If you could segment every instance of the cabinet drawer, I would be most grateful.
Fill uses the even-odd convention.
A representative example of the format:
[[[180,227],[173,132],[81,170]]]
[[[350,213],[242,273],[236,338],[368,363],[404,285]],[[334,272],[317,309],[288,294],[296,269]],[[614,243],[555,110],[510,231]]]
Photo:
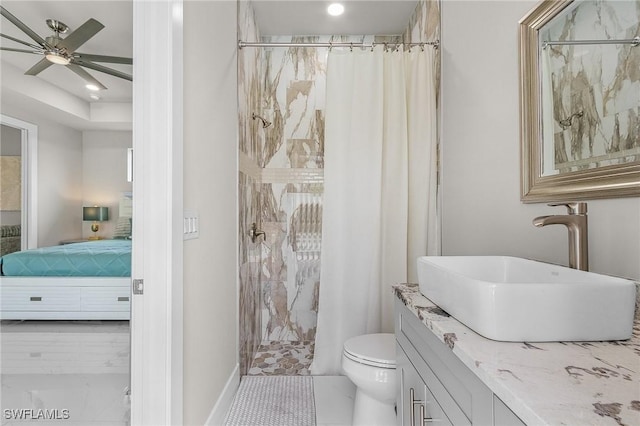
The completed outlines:
[[[94,288],[88,287],[81,289],[81,311],[88,311],[123,312],[129,311],[130,307],[130,290],[128,286],[126,287],[115,287],[111,288],[97,287]]]
[[[45,287],[31,287],[27,289],[16,287],[6,287],[2,289],[1,308],[4,311],[60,311],[67,312],[80,310],[80,300],[81,294],[80,289],[74,288],[58,288],[54,289]]]

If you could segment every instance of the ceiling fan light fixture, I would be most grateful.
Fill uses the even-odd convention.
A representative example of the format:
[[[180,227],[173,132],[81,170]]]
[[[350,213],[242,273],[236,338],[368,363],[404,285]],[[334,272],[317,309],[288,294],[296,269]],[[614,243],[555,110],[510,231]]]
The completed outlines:
[[[63,55],[58,52],[54,51],[48,51],[45,55],[46,59],[51,62],[55,64],[64,65],[66,65],[70,63],[70,58]]]

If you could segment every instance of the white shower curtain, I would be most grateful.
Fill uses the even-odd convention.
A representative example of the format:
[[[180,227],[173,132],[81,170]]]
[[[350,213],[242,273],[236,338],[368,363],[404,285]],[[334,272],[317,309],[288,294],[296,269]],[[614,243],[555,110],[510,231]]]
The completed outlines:
[[[429,47],[423,50],[416,48],[409,52],[384,52],[382,47],[376,47],[373,52],[366,50],[330,52],[328,61],[325,130],[325,177],[319,310],[314,359],[311,369],[312,374],[340,374],[342,345],[350,337],[368,333],[393,331],[393,284],[415,279],[416,256],[439,253],[436,221],[436,127],[433,49]]]

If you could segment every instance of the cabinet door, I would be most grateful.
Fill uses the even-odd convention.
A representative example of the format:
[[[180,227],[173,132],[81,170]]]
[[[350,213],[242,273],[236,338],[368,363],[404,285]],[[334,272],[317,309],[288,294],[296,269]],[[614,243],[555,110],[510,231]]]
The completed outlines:
[[[397,417],[399,426],[420,426],[434,424],[446,426],[451,424],[440,407],[417,371],[411,363],[401,347],[397,345],[397,369],[399,388],[397,406],[398,415]]]

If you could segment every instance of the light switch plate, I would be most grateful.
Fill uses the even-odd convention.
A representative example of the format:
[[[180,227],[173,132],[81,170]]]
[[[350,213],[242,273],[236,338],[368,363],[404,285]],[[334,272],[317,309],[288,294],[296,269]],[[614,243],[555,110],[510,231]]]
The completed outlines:
[[[194,211],[190,210],[184,210],[183,227],[183,239],[185,240],[199,238],[199,220],[198,213]]]

